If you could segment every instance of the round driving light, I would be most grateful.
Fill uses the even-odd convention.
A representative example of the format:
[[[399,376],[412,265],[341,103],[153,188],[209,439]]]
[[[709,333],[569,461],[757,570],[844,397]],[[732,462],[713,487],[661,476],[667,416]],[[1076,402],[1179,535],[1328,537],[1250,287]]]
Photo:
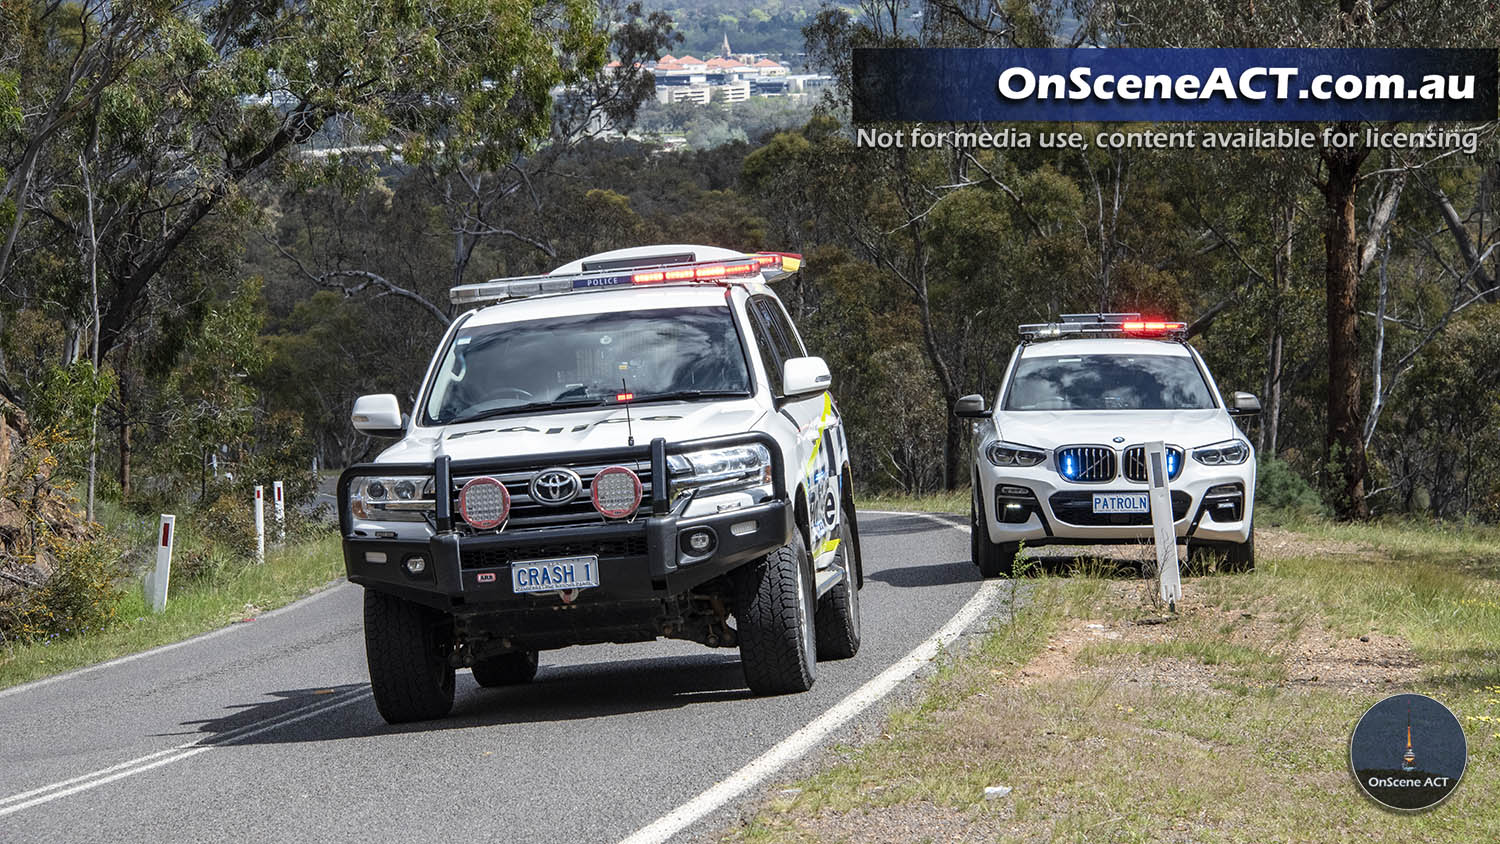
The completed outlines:
[[[419,555],[414,555],[406,558],[403,563],[403,566],[407,572],[412,575],[418,575],[424,572],[426,568],[426,561],[424,557]]]
[[[478,529],[490,529],[499,526],[508,518],[511,502],[508,490],[495,478],[485,476],[472,479],[464,485],[460,492],[459,501],[459,511],[464,520],[471,526]]]
[[[387,492],[385,486],[379,480],[369,482],[367,489],[368,497],[377,499],[385,497]]]
[[[600,471],[594,478],[591,484],[591,497],[596,510],[608,518],[624,518],[634,514],[642,498],[643,487],[636,473],[630,469],[622,466],[611,466]]]
[[[410,500],[415,497],[416,489],[414,484],[409,480],[401,480],[395,487],[395,494],[398,499],[405,500]]]

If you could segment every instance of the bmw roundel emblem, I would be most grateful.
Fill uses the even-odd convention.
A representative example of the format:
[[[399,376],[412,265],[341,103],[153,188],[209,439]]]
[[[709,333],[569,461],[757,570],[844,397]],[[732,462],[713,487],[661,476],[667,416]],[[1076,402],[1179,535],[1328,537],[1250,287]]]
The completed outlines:
[[[1113,438],[1113,442],[1118,444],[1124,442],[1125,438],[1122,436],[1117,436]]]
[[[582,488],[581,479],[577,473],[565,468],[558,467],[543,470],[534,476],[529,485],[529,491],[532,499],[538,503],[550,506],[560,506],[568,503],[578,496]]]

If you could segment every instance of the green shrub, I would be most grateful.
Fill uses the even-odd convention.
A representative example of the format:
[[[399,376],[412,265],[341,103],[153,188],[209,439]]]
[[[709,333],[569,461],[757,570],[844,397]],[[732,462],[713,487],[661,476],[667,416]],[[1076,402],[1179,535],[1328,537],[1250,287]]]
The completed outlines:
[[[1261,461],[1258,466],[1255,499],[1257,508],[1267,508],[1284,512],[1308,515],[1324,515],[1327,510],[1326,505],[1312,485],[1300,475],[1286,462],[1272,458]]]
[[[40,588],[13,592],[0,602],[0,628],[8,639],[30,642],[44,641],[103,630],[115,621],[117,604],[122,593],[121,553],[118,547],[108,540],[91,538],[82,540],[48,537],[42,544],[53,572]]]

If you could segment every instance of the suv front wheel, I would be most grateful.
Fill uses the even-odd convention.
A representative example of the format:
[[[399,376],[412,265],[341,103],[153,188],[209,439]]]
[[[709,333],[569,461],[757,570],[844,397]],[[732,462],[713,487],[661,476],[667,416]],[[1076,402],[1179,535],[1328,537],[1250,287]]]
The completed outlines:
[[[1009,577],[1013,574],[1014,559],[1020,548],[1020,543],[995,543],[990,540],[986,515],[982,497],[976,485],[971,496],[971,556],[984,578]]]
[[[752,692],[762,695],[802,692],[811,688],[816,677],[816,658],[814,624],[815,592],[806,552],[798,533],[792,541],[759,560],[741,567],[737,572],[735,595],[735,621],[745,679]]]
[[[372,692],[378,711],[391,724],[442,718],[450,712],[454,701],[455,671],[448,659],[452,649],[452,623],[445,614],[398,597],[366,589],[364,600],[366,649]]]

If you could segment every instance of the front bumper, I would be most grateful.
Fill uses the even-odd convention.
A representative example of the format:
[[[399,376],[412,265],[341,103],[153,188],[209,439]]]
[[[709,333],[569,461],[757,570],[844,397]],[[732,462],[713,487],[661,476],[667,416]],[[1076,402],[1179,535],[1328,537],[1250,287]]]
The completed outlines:
[[[1153,540],[1154,534],[1149,514],[1099,515],[1092,512],[1093,493],[1148,492],[1149,486],[1120,477],[1105,483],[1076,483],[1063,478],[1046,462],[1035,467],[996,467],[981,459],[975,469],[992,543],[1025,541],[1028,545],[1069,544],[1109,544]],[[1256,464],[1249,460],[1237,466],[1208,467],[1190,461],[1169,484],[1173,501],[1173,519],[1179,542],[1194,541],[1244,543],[1252,530]]]
[[[753,433],[669,445],[660,438],[643,447],[455,463],[440,457],[435,464],[366,464],[348,469],[338,482],[345,567],[351,582],[452,613],[457,619],[481,620],[489,635],[552,645],[654,638],[681,612],[681,600],[692,590],[788,543],[795,532],[794,510],[784,485],[780,449],[769,435]],[[471,533],[453,516],[453,478],[532,466],[612,463],[650,465],[650,480],[667,478],[666,453],[749,443],[766,444],[772,456],[774,481],[768,498],[721,511],[691,515],[691,496],[669,503],[667,482],[650,482],[650,495],[632,519]],[[391,536],[378,536],[356,524],[347,506],[349,484],[360,475],[432,473],[438,489],[449,489],[449,496],[436,496],[437,513],[432,526],[416,525]],[[598,556],[598,586],[581,589],[567,602],[558,592],[516,593],[512,587],[511,564],[573,556]],[[696,556],[685,549],[684,533],[709,530],[715,539],[708,553]],[[419,573],[404,564],[415,556],[423,558]]]

